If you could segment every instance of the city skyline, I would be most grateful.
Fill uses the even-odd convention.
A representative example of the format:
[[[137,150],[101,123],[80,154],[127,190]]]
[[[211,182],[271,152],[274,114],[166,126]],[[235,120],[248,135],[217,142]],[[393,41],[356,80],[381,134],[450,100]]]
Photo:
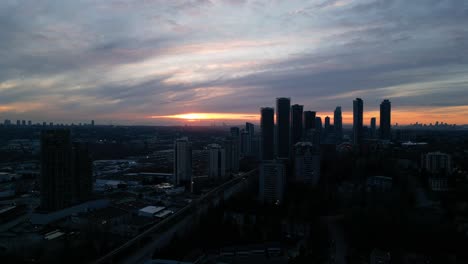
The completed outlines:
[[[367,101],[365,120],[377,115],[380,101],[388,97],[394,106],[392,123],[408,124],[416,121],[427,123],[438,121],[460,124],[468,124],[467,61],[467,33],[464,26],[468,20],[464,1],[437,1],[437,5],[403,1],[340,0],[316,1],[289,1],[285,2],[216,0],[160,2],[156,1],[128,2],[119,0],[97,3],[91,1],[0,2],[1,31],[0,118],[76,122],[92,118],[101,123],[170,125],[181,124],[189,120],[171,117],[190,114],[206,113],[209,120],[242,122],[248,116],[258,117],[258,106],[269,105],[270,98],[286,96],[297,99],[292,102],[318,112],[319,116],[332,116],[333,106],[343,106],[343,121],[349,125],[353,98],[360,97]],[[206,24],[206,17],[210,17],[211,23]]]

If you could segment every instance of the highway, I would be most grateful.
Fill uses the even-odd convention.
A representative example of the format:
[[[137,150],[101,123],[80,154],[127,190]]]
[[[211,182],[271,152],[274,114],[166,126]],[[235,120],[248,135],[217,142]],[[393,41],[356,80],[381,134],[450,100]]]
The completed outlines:
[[[160,231],[168,224],[172,223],[174,225],[182,220],[189,215],[197,210],[200,206],[207,202],[211,202],[213,198],[217,198],[218,192],[223,192],[234,186],[253,174],[258,169],[255,169],[245,173],[241,173],[234,178],[216,187],[192,202],[180,210],[168,217],[157,223],[153,226],[115,249],[104,256],[95,261],[96,264],[115,262],[114,257],[128,249],[140,244],[145,238],[151,237],[151,235]],[[134,263],[148,259],[148,254],[152,254],[156,245],[160,241],[158,240],[136,249],[132,253],[133,256],[127,256],[128,260],[123,262]],[[176,226],[172,226],[167,229],[171,235],[175,230],[171,230]]]

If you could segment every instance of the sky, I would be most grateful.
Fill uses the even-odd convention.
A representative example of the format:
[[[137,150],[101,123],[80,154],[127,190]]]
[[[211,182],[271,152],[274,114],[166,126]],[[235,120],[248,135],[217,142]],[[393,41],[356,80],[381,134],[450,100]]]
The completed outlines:
[[[345,124],[352,120],[352,100],[357,97],[363,98],[366,124],[371,116],[378,116],[380,102],[388,97],[392,103],[392,123],[441,122],[468,124],[468,0],[319,0],[315,1],[279,0],[102,0],[1,0],[0,7],[0,119],[67,122],[88,122],[93,118],[97,123],[170,125],[192,123],[258,121],[259,107],[274,106],[276,97],[290,97],[293,104],[303,104],[305,110],[314,110],[320,116],[331,115],[336,106],[342,106]]]

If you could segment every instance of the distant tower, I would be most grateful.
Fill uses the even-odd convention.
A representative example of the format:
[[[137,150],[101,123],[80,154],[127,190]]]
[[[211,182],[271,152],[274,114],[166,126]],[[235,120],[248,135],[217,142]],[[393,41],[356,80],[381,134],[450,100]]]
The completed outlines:
[[[302,105],[294,104],[296,105],[292,105],[291,110],[291,142],[290,142],[292,145],[300,141],[302,137],[303,127],[303,107]]]
[[[359,145],[362,143],[363,133],[363,102],[361,98],[356,98],[353,102],[353,144],[355,145]]]
[[[261,119],[260,123],[261,129],[261,160],[274,160],[274,142],[275,144],[274,137],[274,108],[265,107],[261,109]]]
[[[226,174],[226,156],[225,149],[219,145],[217,144],[210,144],[209,146],[208,144],[209,158],[209,177],[216,180],[222,180],[225,178]]]
[[[192,181],[192,143],[187,139],[189,138],[184,137],[175,141],[174,146],[174,185],[181,185],[185,186],[187,191],[191,191]]]
[[[260,199],[263,203],[270,204],[281,204],[283,201],[285,183],[286,171],[286,166],[283,160],[273,160],[263,161],[260,167],[259,189],[259,193]]]
[[[95,121],[93,120],[91,120],[91,126],[95,126]]]
[[[294,154],[295,156],[294,161],[295,181],[307,183],[315,185],[318,184],[320,177],[320,155],[317,147],[310,142],[297,142],[294,147]]]
[[[277,98],[276,101],[276,144],[277,152],[276,150],[277,157],[282,158],[289,158],[290,140],[290,98]]]
[[[380,105],[380,138],[389,140],[391,137],[391,102],[387,99],[385,99]]]
[[[343,137],[342,118],[342,113],[341,106],[337,106],[334,112],[334,127],[336,134],[336,135],[338,142],[341,142]]]
[[[32,121],[30,119],[28,122],[28,126],[31,126],[32,125]]]
[[[21,122],[22,126],[26,126],[26,120],[22,120],[22,124]]]

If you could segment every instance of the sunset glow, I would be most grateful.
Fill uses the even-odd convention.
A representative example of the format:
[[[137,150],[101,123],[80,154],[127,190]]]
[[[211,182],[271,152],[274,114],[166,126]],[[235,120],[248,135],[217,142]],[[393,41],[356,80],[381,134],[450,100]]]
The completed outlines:
[[[253,114],[231,113],[187,113],[185,114],[181,114],[161,116],[151,116],[151,118],[156,119],[172,119],[193,120],[241,120],[252,121],[259,120],[259,115],[257,114]]]

